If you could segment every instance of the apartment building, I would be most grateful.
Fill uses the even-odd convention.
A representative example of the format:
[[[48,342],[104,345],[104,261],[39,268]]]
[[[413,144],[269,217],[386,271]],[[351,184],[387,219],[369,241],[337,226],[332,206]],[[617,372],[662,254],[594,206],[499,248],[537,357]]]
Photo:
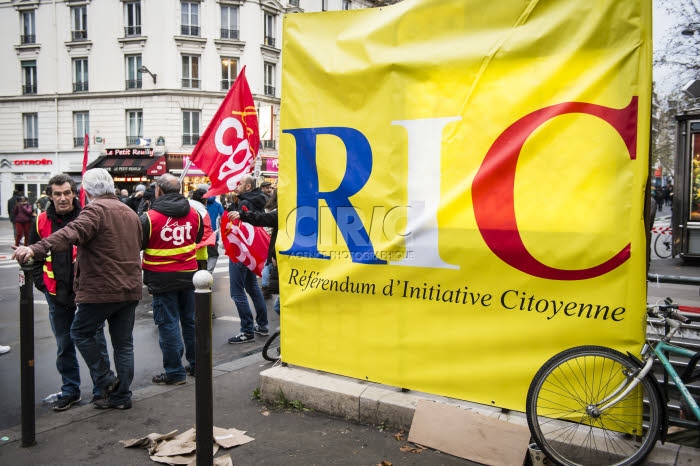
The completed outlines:
[[[0,76],[0,196],[1,216],[8,217],[7,202],[15,189],[22,189],[31,200],[38,198],[52,174],[66,172],[80,180],[86,134],[90,166],[101,166],[111,172],[118,187],[130,189],[164,173],[181,174],[190,154],[241,68],[246,65],[246,74],[259,114],[261,140],[261,173],[268,179],[276,178],[280,104],[282,19],[285,14],[364,8],[393,2],[375,0],[0,0],[0,61],[5,66]],[[192,169],[184,180],[188,187],[205,180],[204,173]]]

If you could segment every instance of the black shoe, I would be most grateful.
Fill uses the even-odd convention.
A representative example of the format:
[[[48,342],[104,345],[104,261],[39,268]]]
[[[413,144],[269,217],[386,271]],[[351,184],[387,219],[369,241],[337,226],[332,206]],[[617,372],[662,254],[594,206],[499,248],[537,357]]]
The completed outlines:
[[[68,396],[64,396],[59,399],[54,403],[53,408],[56,411],[61,411],[69,409],[72,405],[76,404],[81,401],[80,393],[76,395]]]
[[[190,365],[187,365],[185,368],[187,374],[193,377],[195,377],[196,373],[195,368]]]
[[[269,331],[267,327],[263,327],[256,325],[254,328],[254,332],[262,336],[267,336],[269,335]]]
[[[122,410],[131,409],[132,405],[131,399],[123,402],[115,402],[107,398],[102,398],[104,399],[99,399],[92,404],[97,409],[115,409]]]
[[[272,297],[272,293],[270,291],[268,287],[263,286],[261,289],[263,296],[265,300],[269,299]]]
[[[93,395],[92,399],[90,400],[90,404],[94,404],[96,401],[104,399],[104,396],[100,395]]]
[[[152,378],[152,383],[160,385],[181,385],[186,383],[186,378],[181,380],[175,380],[168,377],[165,373],[160,373],[162,374],[157,375]]]
[[[255,341],[255,337],[253,333],[241,333],[233,337],[229,338],[228,343],[230,344],[251,343]]]

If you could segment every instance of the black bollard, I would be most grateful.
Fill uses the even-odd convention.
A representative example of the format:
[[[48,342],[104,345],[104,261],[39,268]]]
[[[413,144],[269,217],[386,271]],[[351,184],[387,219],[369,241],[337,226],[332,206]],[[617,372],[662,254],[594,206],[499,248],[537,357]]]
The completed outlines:
[[[192,279],[195,287],[195,315],[196,337],[195,373],[196,403],[196,466],[211,466],[213,462],[213,401],[212,378],[212,311],[211,286],[213,282],[213,276],[206,270],[199,270]]]
[[[34,363],[34,322],[33,291],[32,262],[21,264],[21,269],[19,273],[20,297],[20,351],[21,373],[21,430],[22,434],[21,447],[29,447],[36,444],[35,435],[35,386]]]

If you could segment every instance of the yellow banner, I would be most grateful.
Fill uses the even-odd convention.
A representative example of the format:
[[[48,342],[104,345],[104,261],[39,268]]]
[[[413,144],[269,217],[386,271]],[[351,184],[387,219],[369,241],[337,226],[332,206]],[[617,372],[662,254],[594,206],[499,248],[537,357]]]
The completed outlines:
[[[391,7],[312,14],[289,14],[284,17],[280,167],[280,229],[277,245],[280,273],[283,357],[286,362],[366,380],[520,410],[524,409],[526,391],[535,372],[549,357],[566,348],[584,344],[605,345],[624,351],[638,351],[645,333],[645,246],[643,203],[647,175],[651,81],[651,1],[628,0],[581,2],[506,0],[406,0]]]

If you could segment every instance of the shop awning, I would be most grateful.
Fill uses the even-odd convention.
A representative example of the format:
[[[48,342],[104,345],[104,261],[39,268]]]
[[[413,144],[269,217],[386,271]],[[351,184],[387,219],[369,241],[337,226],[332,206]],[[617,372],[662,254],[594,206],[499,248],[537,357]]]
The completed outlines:
[[[87,169],[96,168],[103,168],[109,172],[114,176],[134,176],[151,174],[149,169],[163,159],[163,157],[134,157],[112,156],[103,155],[88,165]],[[163,173],[157,173],[163,175],[165,165],[163,162]]]

